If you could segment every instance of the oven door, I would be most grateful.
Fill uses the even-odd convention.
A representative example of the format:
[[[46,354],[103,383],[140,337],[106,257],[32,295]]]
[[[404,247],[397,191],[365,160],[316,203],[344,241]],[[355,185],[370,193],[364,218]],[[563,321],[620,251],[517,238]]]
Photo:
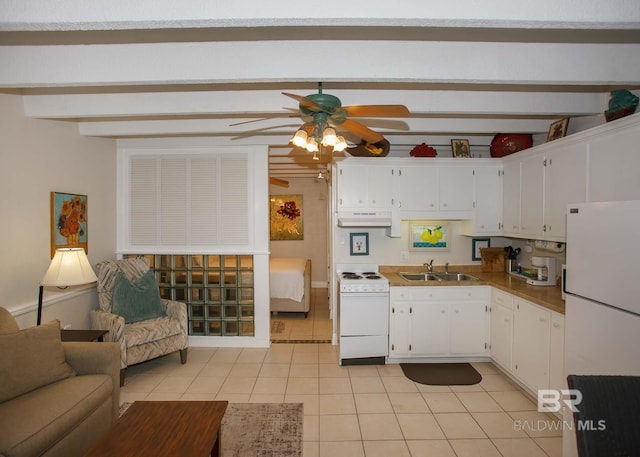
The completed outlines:
[[[340,295],[340,336],[388,335],[389,309],[389,294],[382,292],[353,292],[355,293],[342,292]]]

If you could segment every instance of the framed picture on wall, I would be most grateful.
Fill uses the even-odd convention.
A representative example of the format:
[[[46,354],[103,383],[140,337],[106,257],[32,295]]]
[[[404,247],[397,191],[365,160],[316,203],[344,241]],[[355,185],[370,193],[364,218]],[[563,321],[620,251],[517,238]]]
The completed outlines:
[[[86,195],[54,192],[51,192],[50,196],[51,202],[51,257],[55,256],[55,250],[59,248],[84,248],[86,254],[88,251],[88,204]]]
[[[303,221],[303,195],[270,195],[270,241],[277,241],[304,240]]]
[[[440,221],[436,222],[422,221],[410,221],[409,226],[409,251],[446,251],[450,249],[449,232],[449,223]]]
[[[467,158],[471,157],[469,141],[465,139],[451,139],[452,153],[452,157],[457,158]]]
[[[350,233],[350,256],[369,255],[369,234],[365,232],[366,233]]]
[[[481,249],[490,247],[490,238],[473,238],[472,241],[472,260],[477,261],[481,260]]]
[[[547,142],[562,138],[566,136],[569,120],[569,118],[564,118],[551,124],[549,130],[548,135]]]

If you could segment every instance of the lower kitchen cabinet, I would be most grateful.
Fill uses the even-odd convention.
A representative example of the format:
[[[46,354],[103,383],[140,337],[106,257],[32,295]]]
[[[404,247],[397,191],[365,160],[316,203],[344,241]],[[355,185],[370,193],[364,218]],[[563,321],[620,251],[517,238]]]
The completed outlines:
[[[512,368],[513,325],[513,306],[514,296],[494,288],[492,291],[491,305],[490,309],[491,341],[490,347],[492,360],[506,370],[510,372]]]
[[[395,358],[481,356],[488,356],[489,324],[488,308],[490,288],[483,286],[473,286],[427,287],[391,287],[390,296],[390,315],[389,358]]]
[[[564,316],[516,296],[494,288],[492,292],[491,315],[491,357],[494,362],[513,376],[535,396],[540,389],[565,389],[564,382]]]
[[[549,385],[550,389],[558,390],[567,388],[564,373],[564,316],[560,314],[552,312],[551,317],[550,342],[550,362]]]
[[[549,311],[523,299],[515,298],[513,350],[513,374],[535,393],[540,389],[548,389],[549,383],[550,337],[550,315]]]

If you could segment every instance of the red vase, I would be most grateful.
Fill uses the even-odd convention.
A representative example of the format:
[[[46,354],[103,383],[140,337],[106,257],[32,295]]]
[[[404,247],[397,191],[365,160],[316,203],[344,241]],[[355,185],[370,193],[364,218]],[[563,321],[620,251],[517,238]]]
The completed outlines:
[[[492,157],[498,158],[532,147],[532,134],[496,134],[493,139],[490,146],[490,153]]]

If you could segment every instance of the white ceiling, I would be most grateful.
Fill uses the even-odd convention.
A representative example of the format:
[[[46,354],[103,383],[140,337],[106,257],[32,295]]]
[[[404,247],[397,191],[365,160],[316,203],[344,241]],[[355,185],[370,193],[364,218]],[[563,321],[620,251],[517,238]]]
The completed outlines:
[[[450,138],[469,138],[473,152],[485,155],[495,133],[531,133],[543,142],[552,121],[571,116],[570,127],[601,123],[613,88],[624,88],[640,93],[640,3],[636,0],[540,0],[536,2],[461,0],[457,2],[330,0],[314,5],[285,0],[274,2],[253,1],[171,0],[57,0],[0,0],[0,91],[24,95],[24,116],[77,122],[81,135],[113,137],[129,144],[154,138],[201,137],[217,144],[270,144],[272,177],[314,176],[318,173],[308,154],[287,146],[288,140],[302,121],[294,116],[297,103],[280,92],[307,95],[316,91],[317,83],[322,80],[325,92],[338,96],[345,105],[370,104],[405,104],[412,116],[405,119],[364,119],[360,121],[384,135],[391,143],[391,156],[407,156],[411,147],[424,142],[436,148],[441,156],[450,155]]]

